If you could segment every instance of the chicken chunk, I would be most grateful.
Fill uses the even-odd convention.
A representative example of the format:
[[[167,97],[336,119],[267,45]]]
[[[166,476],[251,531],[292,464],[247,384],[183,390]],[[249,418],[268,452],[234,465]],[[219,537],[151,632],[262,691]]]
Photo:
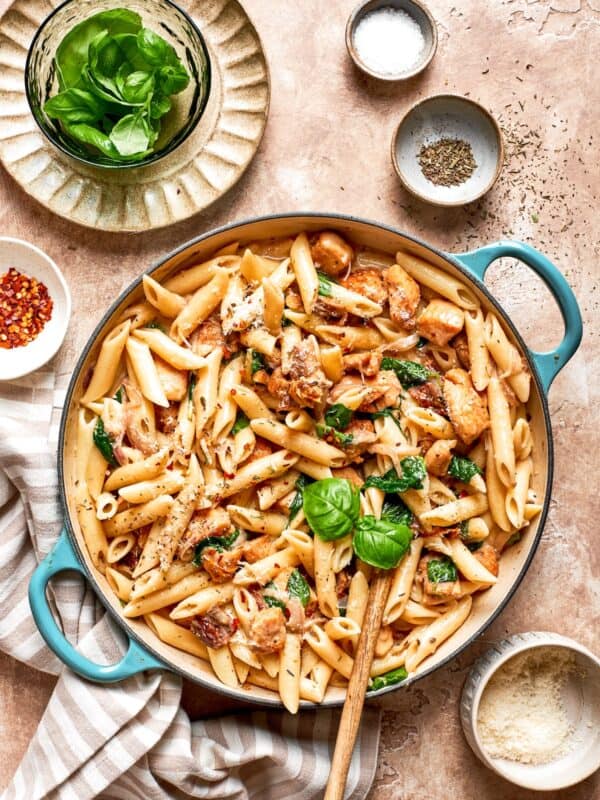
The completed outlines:
[[[206,571],[215,583],[224,583],[231,579],[237,570],[243,554],[243,548],[240,546],[230,550],[218,550],[217,548],[206,546],[202,551],[202,566]]]
[[[381,270],[375,267],[367,267],[355,270],[346,277],[340,280],[340,285],[347,289],[363,296],[380,305],[384,305],[388,298],[388,293],[383,278]]]
[[[381,411],[384,407],[397,407],[403,389],[394,371],[386,370],[379,372],[376,376],[363,378],[353,375],[347,375],[334,385],[329,393],[328,402],[334,405],[348,390],[364,390],[365,396],[357,410],[367,412]]]
[[[452,450],[457,444],[457,440],[447,440],[441,439],[433,442],[425,454],[425,464],[428,472],[439,477],[446,474],[452,457]]]
[[[439,381],[435,380],[430,380],[418,386],[411,387],[408,391],[410,395],[418,404],[421,408],[430,408],[443,416],[447,416],[447,410],[441,387]]]
[[[289,384],[289,393],[293,401],[301,407],[317,408],[323,404],[327,393],[333,384],[326,376],[321,366],[317,342],[314,336],[310,336],[294,346],[290,355]]]
[[[280,651],[283,647],[285,641],[286,633],[285,617],[280,608],[276,607],[268,607],[258,612],[251,623],[250,632],[250,637],[253,644],[257,650],[263,653],[272,653]]]
[[[470,371],[470,358],[467,338],[465,333],[461,332],[450,342],[451,346],[455,349],[458,360],[463,368]]]
[[[390,319],[409,332],[415,329],[415,316],[421,297],[419,285],[400,265],[395,264],[382,272],[388,292],[389,301]]]
[[[497,576],[499,571],[499,567],[498,554],[495,548],[490,544],[486,542],[472,554],[492,575]]]
[[[371,377],[377,375],[380,368],[382,357],[381,353],[373,351],[374,352],[354,353],[343,356],[343,365],[345,371],[356,371],[363,375]]]
[[[455,581],[445,581],[437,582],[429,580],[428,569],[428,565],[430,561],[439,560],[443,557],[436,553],[428,553],[420,559],[417,570],[416,579],[422,586],[424,594],[423,603],[427,604],[429,599],[439,603],[439,597],[448,598],[455,597],[460,595],[460,583],[458,579]]]
[[[268,378],[266,386],[268,392],[278,400],[277,411],[288,411],[294,408],[294,401],[291,396],[290,391],[290,381],[284,375],[281,368],[277,367]]]
[[[154,359],[160,383],[162,387],[166,397],[170,401],[181,401],[186,395],[188,387],[188,374],[187,370],[180,370],[176,369],[159,357],[155,356]]]
[[[469,374],[461,369],[448,370],[443,379],[443,392],[448,410],[449,418],[459,438],[468,445],[480,436],[482,432],[488,428],[490,424],[488,410],[481,397],[474,388]]]
[[[183,535],[178,548],[179,557],[183,560],[191,559],[194,549],[199,542],[211,536],[225,536],[233,532],[233,526],[227,511],[220,507],[216,507],[195,512],[192,517],[186,530]]]
[[[353,486],[359,489],[364,485],[364,481],[357,471],[357,470],[350,466],[346,466],[341,468],[333,469],[332,473],[334,477],[349,480]]]
[[[289,631],[293,633],[304,633],[305,617],[305,613],[304,608],[300,600],[296,597],[289,597],[286,602],[287,618],[286,624]]]
[[[343,448],[348,455],[349,460],[354,461],[368,449],[373,444],[377,441],[377,435],[375,432],[373,422],[369,420],[359,419],[355,419],[344,429],[344,433],[352,436],[352,441]]]
[[[354,252],[351,246],[340,236],[336,233],[329,231],[324,231],[318,235],[316,240],[311,247],[311,254],[316,267],[328,275],[336,277],[349,270],[351,266],[354,256]]]
[[[417,333],[440,346],[444,346],[463,329],[464,321],[464,313],[459,307],[449,301],[438,299],[432,299],[417,320]]]
[[[156,426],[158,430],[168,436],[174,433],[177,427],[178,419],[178,404],[170,403],[168,407],[165,408],[156,406],[155,410]]]
[[[274,541],[274,537],[268,535],[264,535],[250,540],[244,543],[243,548],[243,557],[246,562],[253,563],[258,561],[267,556],[272,552]]]
[[[235,341],[235,336],[230,336],[226,339],[223,332],[220,320],[216,315],[212,315],[201,324],[192,336],[192,345],[209,346],[213,350],[219,347],[223,348],[223,355],[226,359],[230,358],[238,349],[231,343]]]

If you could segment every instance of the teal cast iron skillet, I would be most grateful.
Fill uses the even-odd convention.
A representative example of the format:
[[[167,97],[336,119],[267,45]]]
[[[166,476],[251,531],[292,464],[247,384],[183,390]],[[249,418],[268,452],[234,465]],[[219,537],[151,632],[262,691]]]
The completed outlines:
[[[444,253],[417,239],[382,224],[343,215],[298,212],[257,218],[232,224],[206,233],[179,247],[147,271],[160,281],[179,268],[207,259],[214,251],[233,241],[247,242],[261,238],[292,234],[302,230],[334,229],[355,242],[393,253],[402,247],[459,277],[476,293],[485,308],[494,310],[527,362],[533,378],[529,411],[535,438],[534,461],[534,485],[543,501],[543,509],[521,541],[503,554],[498,584],[476,598],[470,617],[460,629],[402,685],[407,685],[442,667],[471,644],[503,610],[528,569],[540,539],[550,500],[553,468],[552,434],[546,395],[554,378],[578,349],[582,334],[582,321],[576,298],[561,272],[546,257],[527,244],[506,240],[458,255]],[[85,375],[93,364],[98,345],[125,307],[142,297],[141,275],[119,297],[99,323],[78,360],[66,396],[61,425],[58,458],[59,478],[66,525],[51,553],[39,564],[30,582],[29,596],[33,615],[44,639],[57,656],[81,677],[98,682],[117,682],[146,669],[167,669],[236,699],[272,706],[282,706],[276,695],[258,687],[230,688],[222,685],[202,661],[163,644],[145,624],[121,617],[119,601],[112,595],[105,579],[90,563],[76,517],[73,496],[73,434],[77,405]],[[90,581],[104,605],[130,641],[124,657],[114,665],[98,665],[80,653],[65,639],[50,610],[46,595],[48,581],[58,573],[74,569]],[[564,336],[558,347],[541,354],[528,349],[511,321],[483,283],[487,269],[499,257],[518,258],[542,278],[556,299],[564,321]],[[343,689],[330,689],[322,705],[342,705],[344,698]],[[399,687],[393,686],[372,694],[381,694]]]

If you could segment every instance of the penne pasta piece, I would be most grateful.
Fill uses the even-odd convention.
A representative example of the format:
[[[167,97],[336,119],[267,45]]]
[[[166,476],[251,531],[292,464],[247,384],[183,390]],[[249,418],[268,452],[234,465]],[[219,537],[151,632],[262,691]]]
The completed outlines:
[[[497,578],[478,560],[459,538],[454,538],[449,541],[451,552],[451,557],[457,567],[463,576],[468,580],[483,586],[488,586],[497,582]]]
[[[307,458],[300,457],[296,463],[296,469],[300,472],[316,480],[334,477],[330,467],[315,462]]]
[[[123,602],[127,602],[131,589],[132,581],[116,569],[114,567],[108,566],[106,569],[105,576],[107,583],[115,595]]]
[[[321,613],[325,616],[331,618],[337,617],[339,614],[335,572],[333,566],[335,543],[331,541],[323,541],[320,537],[316,536],[313,541],[314,545],[314,568],[315,588]]]
[[[509,407],[502,385],[496,376],[492,376],[487,389],[492,441],[497,475],[504,486],[509,488],[515,484],[515,455]]]
[[[264,512],[257,509],[243,508],[236,505],[229,505],[226,507],[233,524],[243,529],[272,536],[279,536],[287,525],[287,516],[273,512]]]
[[[421,628],[414,628],[416,634],[409,643],[404,663],[408,672],[413,672],[424,659],[436,651],[442,643],[452,635],[464,622],[469,615],[471,609],[472,599],[469,595],[458,601],[452,608],[430,624]]]
[[[118,536],[111,540],[108,546],[107,557],[108,564],[114,564],[124,558],[132,550],[136,543],[136,536],[130,533]]]
[[[240,385],[231,390],[231,396],[237,405],[246,415],[249,419],[262,418],[276,419],[275,414],[268,408],[260,397],[251,389],[246,386]]]
[[[471,379],[476,390],[482,392],[487,388],[492,372],[489,352],[486,343],[483,314],[480,307],[475,310],[467,310],[464,315],[470,365]]]
[[[291,547],[297,554],[299,559],[309,576],[314,577],[314,540],[309,534],[303,531],[288,528],[281,533],[281,541],[287,546]]]
[[[516,477],[515,484],[507,492],[505,500],[506,514],[509,521],[514,528],[518,528],[522,527],[525,521],[525,508],[527,500],[527,495],[532,473],[532,462],[530,458],[526,458],[516,463]]]
[[[186,598],[195,595],[209,585],[208,575],[196,573],[184,577],[176,583],[172,585],[135,600],[131,600],[123,609],[123,613],[126,618],[136,618],[180,602]]]
[[[420,515],[420,522],[427,528],[434,526],[445,527],[453,526],[462,521],[478,515],[488,510],[488,499],[486,494],[475,494],[463,497],[441,506],[435,508]]]
[[[172,563],[180,540],[189,523],[196,506],[200,491],[204,478],[196,457],[192,455],[190,462],[185,484],[174,501],[170,505],[165,516],[164,524],[160,528],[157,545],[160,566],[163,571],[168,570]]]
[[[447,273],[416,256],[399,250],[396,254],[396,262],[401,266],[419,283],[426,286],[465,310],[475,310],[480,306],[475,294],[459,280],[451,276]]]
[[[162,315],[168,319],[172,319],[178,316],[185,306],[185,299],[180,295],[170,291],[163,286],[148,275],[144,275],[142,280],[144,293],[148,302],[158,310]]]
[[[150,350],[149,346],[142,341],[129,337],[126,343],[126,349],[131,362],[135,377],[143,395],[150,401],[161,407],[168,407],[169,403],[161,384],[157,369]]]
[[[172,470],[168,470],[150,480],[143,481],[125,486],[118,490],[119,495],[129,503],[134,504],[146,503],[160,495],[171,495],[179,492],[185,484],[185,477],[180,473]]]
[[[336,617],[327,621],[324,627],[325,633],[334,641],[347,639],[351,639],[360,635],[361,627],[357,622],[346,617]]]
[[[233,478],[224,482],[220,493],[223,498],[229,497],[247,488],[269,479],[278,477],[294,466],[298,459],[297,455],[286,450],[281,450],[271,455],[263,457],[241,467]]]
[[[306,314],[311,314],[318,298],[319,286],[319,281],[312,257],[309,243],[305,233],[301,233],[296,238],[291,248],[290,255],[291,263],[297,282]]]
[[[104,485],[104,491],[115,491],[125,486],[150,480],[156,477],[163,472],[167,465],[169,458],[169,451],[165,448],[140,461],[122,466],[115,469],[107,478]]]
[[[152,500],[118,513],[104,524],[104,529],[107,536],[112,537],[138,529],[166,515],[172,507],[174,500],[168,495],[162,495]]]
[[[250,248],[246,248],[241,259],[240,268],[240,272],[248,282],[254,283],[258,283],[272,273],[277,266],[277,262],[272,260],[255,254]]]
[[[222,370],[219,381],[216,411],[214,418],[212,433],[213,441],[218,441],[229,434],[236,418],[237,410],[237,405],[231,394],[233,389],[241,383],[242,375],[242,359],[238,357],[231,360]]]
[[[206,613],[214,607],[222,605],[231,601],[233,597],[234,586],[232,582],[215,585],[206,585],[194,594],[188,595],[176,605],[169,615],[172,620],[185,619]]]
[[[515,423],[513,430],[513,444],[515,452],[515,457],[520,460],[527,459],[531,455],[533,447],[533,440],[529,424],[524,418],[519,418]]]
[[[203,367],[206,363],[204,358],[191,350],[181,346],[163,332],[157,329],[136,329],[133,336],[138,340],[144,343],[157,355],[177,370],[197,370]]]
[[[383,624],[389,625],[401,617],[409,600],[411,588],[413,584],[423,546],[423,537],[411,540],[410,550],[395,569],[388,597],[384,611]]]
[[[249,585],[253,583],[258,583],[263,586],[271,580],[283,569],[289,567],[296,567],[300,560],[295,550],[291,547],[287,547],[251,564],[245,564],[235,575],[233,581],[236,587]]]
[[[208,650],[198,637],[193,634],[190,630],[173,622],[166,617],[155,613],[151,613],[144,616],[145,621],[161,641],[177,649],[190,654],[207,661],[209,661]]]
[[[102,343],[90,382],[81,399],[82,404],[97,400],[109,393],[116,378],[124,348],[130,332],[131,322],[127,320],[117,326],[106,335]]]
[[[102,521],[110,519],[117,513],[118,507],[118,501],[111,493],[105,492],[97,496],[96,505],[96,515],[98,519]]]
[[[250,425],[256,434],[299,455],[326,466],[341,466],[347,457],[344,452],[321,440],[300,431],[291,431],[283,424],[270,419],[253,419]]]
[[[263,483],[258,487],[257,492],[258,506],[263,511],[267,510],[279,500],[294,490],[295,484],[300,474],[296,469],[291,469],[280,477]]]
[[[278,286],[269,278],[265,277],[262,281],[263,294],[264,298],[264,323],[267,330],[271,335],[277,337],[281,333],[284,304],[284,294],[282,289]]]
[[[234,688],[238,688],[239,684],[237,675],[231,652],[228,646],[224,645],[225,646],[215,649],[207,647],[208,656],[211,666],[217,677],[227,686]]]
[[[179,582],[182,579],[190,575],[198,574],[199,569],[194,563],[174,562],[172,566],[165,572],[157,568],[151,569],[136,577],[131,591],[130,600],[137,600]]]
[[[239,267],[241,259],[238,255],[221,255],[200,264],[192,266],[178,273],[163,283],[164,287],[170,291],[182,295],[187,295],[194,292],[199,288],[209,283],[217,271],[225,269],[230,272]]]
[[[80,481],[79,485],[76,490],[76,509],[79,522],[88,553],[94,565],[101,573],[105,572],[107,561],[107,552],[108,546],[107,537],[101,522],[97,518],[94,504],[84,484]]]
[[[333,669],[340,673],[344,677],[349,679],[353,668],[353,658],[346,653],[337,645],[332,640],[318,624],[314,624],[305,634],[305,641],[320,657],[324,661]]]
[[[286,636],[283,648],[281,651],[278,681],[278,688],[281,699],[284,705],[289,712],[294,714],[298,711],[300,695],[300,662],[301,640],[299,634],[288,632]]]
[[[344,374],[344,367],[342,350],[339,345],[320,346],[320,359],[322,368],[327,378],[335,383],[339,382],[342,378]]]
[[[504,531],[510,531],[512,527],[506,513],[506,488],[500,480],[496,470],[496,461],[491,436],[486,436],[486,476],[487,494],[490,513],[495,523]]]

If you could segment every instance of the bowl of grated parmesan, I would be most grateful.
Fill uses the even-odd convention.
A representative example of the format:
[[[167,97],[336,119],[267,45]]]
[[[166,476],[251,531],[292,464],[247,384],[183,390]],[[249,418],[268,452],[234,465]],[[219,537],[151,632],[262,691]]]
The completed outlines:
[[[584,780],[600,767],[600,659],[576,641],[554,633],[532,632],[513,635],[487,651],[474,665],[463,687],[460,711],[462,727],[468,742],[475,753],[487,766],[511,782],[525,788],[545,791],[562,789]]]

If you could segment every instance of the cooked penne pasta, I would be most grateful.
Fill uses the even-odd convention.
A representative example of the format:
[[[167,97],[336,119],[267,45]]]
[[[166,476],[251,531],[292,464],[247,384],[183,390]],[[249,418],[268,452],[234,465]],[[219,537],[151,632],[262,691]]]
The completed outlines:
[[[130,333],[131,322],[126,320],[112,330],[103,340],[91,380],[81,399],[81,403],[85,404],[98,399],[108,394],[116,379],[122,354]]]

